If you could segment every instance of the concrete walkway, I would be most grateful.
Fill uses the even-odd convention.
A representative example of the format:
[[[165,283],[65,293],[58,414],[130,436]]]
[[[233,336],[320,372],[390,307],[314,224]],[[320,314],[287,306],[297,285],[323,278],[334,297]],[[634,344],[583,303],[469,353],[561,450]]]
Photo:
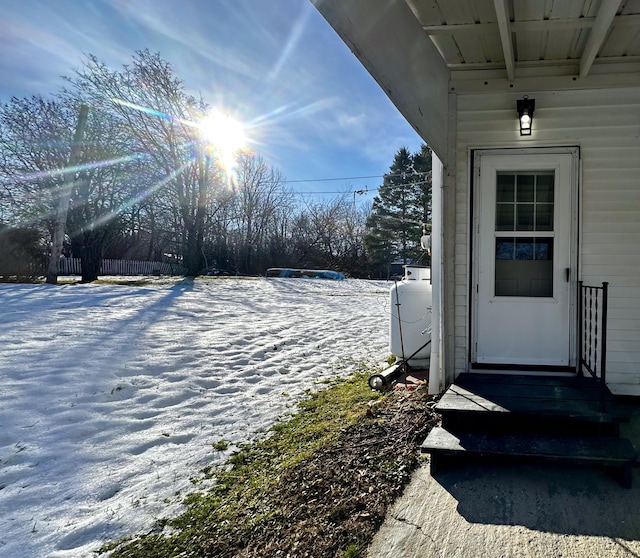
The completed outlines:
[[[634,470],[634,489],[623,489],[618,481],[602,470],[570,467],[565,465],[524,465],[488,463],[466,463],[454,464],[433,478],[426,460],[402,496],[394,505],[368,551],[368,558],[515,558],[519,557],[552,558],[640,558],[640,469]],[[631,438],[636,448],[640,448],[640,403],[634,406],[631,424],[623,426],[622,435]]]

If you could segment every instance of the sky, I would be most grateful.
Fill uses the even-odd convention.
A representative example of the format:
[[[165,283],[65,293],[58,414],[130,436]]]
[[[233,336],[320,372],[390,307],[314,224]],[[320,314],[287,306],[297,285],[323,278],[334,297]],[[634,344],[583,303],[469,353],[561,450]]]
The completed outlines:
[[[208,488],[206,483],[191,484],[204,467],[222,465],[240,444],[251,440],[293,411],[307,389],[319,389],[327,379],[351,374],[359,365],[381,370],[389,354],[390,284],[384,281],[291,279],[226,279],[186,281],[179,278],[159,278],[144,286],[85,284],[48,285],[0,284],[0,475],[0,556],[14,558],[89,558],[103,543],[152,530],[157,519],[177,516],[188,493]],[[223,439],[229,444],[225,451],[212,448]]]
[[[399,148],[417,151],[423,142],[309,0],[55,0],[1,0],[0,5],[0,101],[6,102],[13,96],[52,95],[64,84],[61,76],[72,74],[89,53],[115,69],[127,63],[136,51],[146,49],[158,53],[171,64],[187,90],[246,124],[253,151],[282,173],[290,188],[305,197],[311,193],[370,190],[357,198],[366,201],[388,171]]]

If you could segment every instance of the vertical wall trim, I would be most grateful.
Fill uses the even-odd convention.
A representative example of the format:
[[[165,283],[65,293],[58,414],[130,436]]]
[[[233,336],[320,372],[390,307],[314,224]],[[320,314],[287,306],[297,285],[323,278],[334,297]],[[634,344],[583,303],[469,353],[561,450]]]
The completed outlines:
[[[447,150],[449,154],[449,161],[443,170],[443,182],[442,201],[443,205],[442,226],[443,232],[442,271],[443,297],[441,306],[442,312],[442,343],[441,364],[445,388],[455,380],[455,288],[456,238],[456,185],[457,181],[456,162],[457,122],[457,95],[450,92],[448,106],[448,125]]]
[[[442,257],[443,234],[442,221],[443,208],[442,201],[443,175],[444,168],[443,164],[436,154],[432,151],[432,235],[431,258],[432,298],[432,320],[431,349],[428,390],[430,394],[436,394],[444,390],[445,384],[441,363],[442,345],[442,307],[441,303],[443,290]]]

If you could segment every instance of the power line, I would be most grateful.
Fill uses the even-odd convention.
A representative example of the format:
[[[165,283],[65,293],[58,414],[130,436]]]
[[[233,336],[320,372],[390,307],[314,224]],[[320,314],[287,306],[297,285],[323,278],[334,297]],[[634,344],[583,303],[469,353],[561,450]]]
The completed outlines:
[[[395,173],[389,173],[382,175],[359,176],[331,178],[318,178],[302,180],[282,180],[277,182],[284,184],[339,181],[342,180],[353,180],[404,176],[405,178],[416,177],[420,175],[431,175],[431,171],[410,173],[407,177],[405,172]],[[379,191],[380,187],[370,188],[366,187],[353,190],[331,191],[291,191],[290,193],[301,196],[312,195],[353,195],[355,200],[355,195],[362,195]],[[430,183],[430,178],[426,180],[407,182],[397,186],[415,186]]]
[[[398,176],[407,175],[408,173],[401,173],[389,173],[382,175],[360,176],[349,177],[329,178],[317,178],[301,180],[283,180],[282,183],[296,183],[319,182],[331,181],[348,180],[357,180],[364,179],[381,178]],[[416,172],[408,175],[408,176],[429,174],[432,171],[425,171],[421,172]]]
[[[378,190],[377,188],[375,189],[370,189],[366,191],[318,191],[314,192],[302,191],[294,191],[290,193],[298,195],[313,195],[336,194],[350,194],[348,195],[357,194],[363,194],[369,192],[374,192]]]
[[[380,187],[372,188],[366,187],[362,189],[343,191],[292,191],[291,193],[298,195],[311,195],[334,194],[350,194],[348,195],[357,194],[362,195],[364,194],[376,192],[380,190]],[[397,185],[398,186],[415,186],[430,183],[430,180],[421,181],[409,182]]]
[[[370,176],[349,177],[331,178],[321,178],[301,180],[287,180],[281,181],[284,183],[295,183],[318,182],[330,181],[349,180],[369,179],[374,178],[381,178],[385,175],[374,175]]]
[[[377,192],[380,188],[368,188],[360,190],[334,190],[330,191],[318,192],[296,191],[290,193],[302,196],[310,195],[325,194],[350,194],[348,195],[356,194],[366,194],[370,192]]]

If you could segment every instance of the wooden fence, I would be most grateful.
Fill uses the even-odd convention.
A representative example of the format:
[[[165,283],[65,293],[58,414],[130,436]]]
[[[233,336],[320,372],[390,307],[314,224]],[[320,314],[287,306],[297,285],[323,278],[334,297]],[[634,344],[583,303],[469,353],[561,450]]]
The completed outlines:
[[[141,275],[183,275],[186,271],[184,267],[180,265],[162,262],[130,260],[116,260],[104,259],[102,263],[99,275],[120,275],[124,276]],[[81,260],[78,258],[61,258],[59,265],[59,275],[81,275]]]

